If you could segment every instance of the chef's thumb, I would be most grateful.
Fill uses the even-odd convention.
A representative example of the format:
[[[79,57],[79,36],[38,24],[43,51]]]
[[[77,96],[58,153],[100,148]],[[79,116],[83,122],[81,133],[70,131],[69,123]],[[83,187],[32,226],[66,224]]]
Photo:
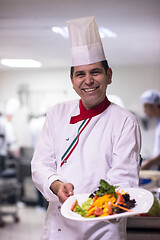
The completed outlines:
[[[66,183],[65,186],[66,192],[68,196],[70,196],[74,194],[74,185],[71,183]]]

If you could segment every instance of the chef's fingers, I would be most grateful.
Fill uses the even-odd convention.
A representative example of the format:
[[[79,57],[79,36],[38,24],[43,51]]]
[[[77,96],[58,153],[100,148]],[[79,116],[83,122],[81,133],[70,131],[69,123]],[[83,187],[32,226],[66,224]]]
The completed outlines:
[[[74,188],[73,184],[69,183],[62,183],[59,188],[57,195],[59,198],[59,200],[62,204],[69,196],[73,195],[73,192]]]
[[[61,188],[61,191],[60,189],[58,193],[59,201],[62,203],[66,202],[65,201],[68,197],[68,195],[66,193],[65,187],[63,191]]]
[[[74,187],[72,183],[65,183],[65,186],[66,192],[68,196],[68,197],[73,195],[74,193]]]

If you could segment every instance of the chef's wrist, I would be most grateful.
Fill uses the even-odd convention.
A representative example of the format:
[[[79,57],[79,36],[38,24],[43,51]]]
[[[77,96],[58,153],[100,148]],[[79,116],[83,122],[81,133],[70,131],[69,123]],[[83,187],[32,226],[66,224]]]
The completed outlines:
[[[51,191],[56,195],[57,195],[60,187],[60,186],[64,183],[59,180],[57,180],[53,182],[50,187]]]

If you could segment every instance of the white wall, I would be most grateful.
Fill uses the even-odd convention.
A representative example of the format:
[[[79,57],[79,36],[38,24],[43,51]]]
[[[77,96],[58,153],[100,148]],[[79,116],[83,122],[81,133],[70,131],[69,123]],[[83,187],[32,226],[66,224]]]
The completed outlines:
[[[122,99],[126,108],[137,113],[142,114],[142,110],[141,105],[139,99],[140,95],[145,91],[149,89],[156,89],[160,91],[160,67],[143,67],[139,66],[137,67],[113,67],[113,81],[112,85],[110,85],[108,89],[108,93],[111,93],[120,96]]]
[[[58,101],[63,101],[63,98],[67,99],[71,99],[75,98],[75,94],[72,90],[71,84],[69,78],[69,71],[67,70],[62,69],[58,70],[37,70],[19,71],[13,70],[15,71],[1,71],[0,74],[0,101],[7,101],[8,98],[18,96],[18,92],[19,88],[25,86],[23,85],[28,85],[31,99],[35,100],[35,94],[38,98],[37,101],[43,100],[48,96],[52,95],[53,99],[53,104]],[[40,95],[42,99],[40,99],[38,95]]]

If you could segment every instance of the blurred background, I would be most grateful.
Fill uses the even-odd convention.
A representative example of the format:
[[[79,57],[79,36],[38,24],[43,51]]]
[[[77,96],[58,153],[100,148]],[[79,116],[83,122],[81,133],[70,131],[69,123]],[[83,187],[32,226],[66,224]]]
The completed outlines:
[[[13,183],[14,192],[16,196],[10,196],[10,203],[15,203],[15,210],[11,213],[8,209],[4,210],[5,214],[0,211],[0,222],[1,226],[0,231],[2,239],[28,239],[33,240],[40,239],[40,235],[45,215],[45,211],[47,204],[35,189],[31,181],[30,168],[30,163],[37,140],[45,119],[45,115],[48,109],[58,102],[71,100],[77,98],[77,96],[72,88],[70,80],[70,49],[68,36],[66,28],[66,21],[69,19],[90,16],[95,16],[101,36],[107,60],[113,71],[113,82],[108,88],[107,93],[113,101],[117,101],[117,95],[120,99],[117,103],[123,102],[123,106],[134,113],[137,117],[141,126],[142,136],[142,155],[144,159],[152,157],[154,133],[156,121],[146,119],[144,115],[140,98],[141,94],[148,89],[160,90],[160,0],[136,0],[132,1],[124,0],[60,0],[0,0],[0,112],[5,119],[8,129],[8,134],[7,151],[5,165],[2,177],[11,181],[6,188],[7,190]],[[8,190],[4,195],[4,191],[0,190],[0,194],[3,195],[0,205],[1,209],[8,198]],[[15,184],[15,178],[19,180]],[[3,182],[0,182],[0,186],[3,186]]]

